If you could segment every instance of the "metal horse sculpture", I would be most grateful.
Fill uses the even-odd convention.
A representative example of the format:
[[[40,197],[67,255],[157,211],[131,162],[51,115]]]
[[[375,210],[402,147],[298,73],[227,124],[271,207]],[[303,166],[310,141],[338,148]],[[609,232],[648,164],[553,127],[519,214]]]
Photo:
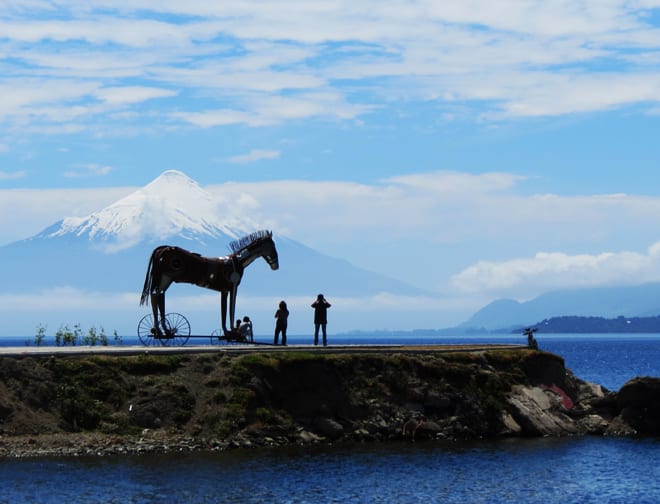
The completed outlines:
[[[233,252],[225,257],[213,258],[205,257],[175,246],[158,246],[152,253],[146,274],[140,305],[151,303],[152,308],[155,334],[162,336],[161,328],[167,333],[165,314],[165,292],[172,283],[189,283],[221,292],[221,321],[224,334],[228,334],[226,323],[227,307],[227,298],[229,294],[230,329],[234,327],[235,309],[237,288],[240,283],[245,268],[259,257],[263,257],[273,271],[278,269],[278,254],[270,231],[258,231],[229,244]]]

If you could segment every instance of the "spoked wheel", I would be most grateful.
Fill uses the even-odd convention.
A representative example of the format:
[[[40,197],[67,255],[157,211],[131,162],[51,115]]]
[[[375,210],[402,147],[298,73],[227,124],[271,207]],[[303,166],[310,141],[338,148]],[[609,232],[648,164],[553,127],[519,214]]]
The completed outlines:
[[[154,326],[152,314],[145,315],[140,321],[138,325],[138,336],[141,342],[146,346],[156,346],[158,345],[167,346],[171,344],[182,346],[187,342],[190,336],[190,325],[187,319],[183,315],[176,313],[170,313],[165,315],[165,324],[168,330],[159,334]]]
[[[139,322],[137,330],[139,339],[142,344],[146,346],[154,346],[160,344],[160,341],[157,337],[157,333],[154,327],[153,320],[153,316],[149,314],[143,317]]]
[[[222,329],[215,329],[211,334],[210,341],[211,345],[226,345],[228,342],[227,338],[225,337],[223,332]]]
[[[174,345],[183,346],[188,340],[190,336],[190,325],[186,317],[178,313],[169,313],[165,315],[166,327],[168,327],[167,336],[163,341],[162,345],[169,345],[168,341],[172,341]]]

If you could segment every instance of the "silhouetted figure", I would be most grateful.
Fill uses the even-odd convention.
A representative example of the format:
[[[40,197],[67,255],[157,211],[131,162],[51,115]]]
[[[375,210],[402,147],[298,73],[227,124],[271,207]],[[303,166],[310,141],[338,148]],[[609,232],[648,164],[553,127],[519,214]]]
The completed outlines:
[[[533,335],[538,329],[536,328],[526,328],[523,332],[523,334],[527,336],[528,344],[529,348],[536,349],[538,349],[538,344]]]
[[[332,305],[324,298],[323,294],[319,294],[315,302],[310,305],[314,310],[314,323],[315,327],[314,340],[314,345],[318,345],[319,328],[321,328],[323,337],[323,346],[327,346],[327,334],[326,330],[327,318],[327,309]]]
[[[241,337],[240,327],[242,323],[242,321],[240,318],[235,322],[235,326],[230,329],[228,337],[232,340],[238,341],[242,338]]]
[[[274,336],[274,345],[278,344],[279,336],[281,333],[282,339],[282,345],[286,346],[287,342],[287,335],[286,337],[288,319],[289,313],[286,302],[283,299],[279,304],[278,309],[275,313],[276,322]]]

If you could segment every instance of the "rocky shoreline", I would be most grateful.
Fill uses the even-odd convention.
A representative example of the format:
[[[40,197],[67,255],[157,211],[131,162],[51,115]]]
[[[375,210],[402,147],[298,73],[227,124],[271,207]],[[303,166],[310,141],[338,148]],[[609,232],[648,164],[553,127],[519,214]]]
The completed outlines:
[[[0,457],[98,456],[304,445],[319,443],[445,440],[468,440],[504,437],[572,436],[658,436],[660,428],[660,379],[648,377],[633,378],[616,393],[579,379],[566,369],[562,357],[541,351],[520,348],[444,353],[431,350],[420,352],[324,354],[300,351],[276,352],[265,351],[248,355],[207,354],[116,356],[1,357],[0,361]]]

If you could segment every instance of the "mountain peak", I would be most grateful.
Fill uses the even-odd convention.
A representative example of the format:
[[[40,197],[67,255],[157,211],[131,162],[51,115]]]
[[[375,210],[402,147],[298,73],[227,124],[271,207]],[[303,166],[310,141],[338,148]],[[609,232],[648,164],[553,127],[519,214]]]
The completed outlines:
[[[72,217],[66,218],[54,228],[50,228],[42,234],[48,237],[58,237],[68,235],[85,236],[97,246],[107,251],[115,251],[131,247],[144,240],[155,240],[162,241],[175,236],[201,241],[205,238],[215,238],[225,235],[233,239],[260,227],[244,217],[233,215],[229,204],[205,191],[198,183],[180,171],[168,169],[147,185],[106,207],[85,217]]]
[[[177,170],[166,170],[142,189],[145,191],[160,191],[173,189],[176,190],[185,190],[189,189],[195,191],[200,191],[204,192],[197,182],[182,172]]]

